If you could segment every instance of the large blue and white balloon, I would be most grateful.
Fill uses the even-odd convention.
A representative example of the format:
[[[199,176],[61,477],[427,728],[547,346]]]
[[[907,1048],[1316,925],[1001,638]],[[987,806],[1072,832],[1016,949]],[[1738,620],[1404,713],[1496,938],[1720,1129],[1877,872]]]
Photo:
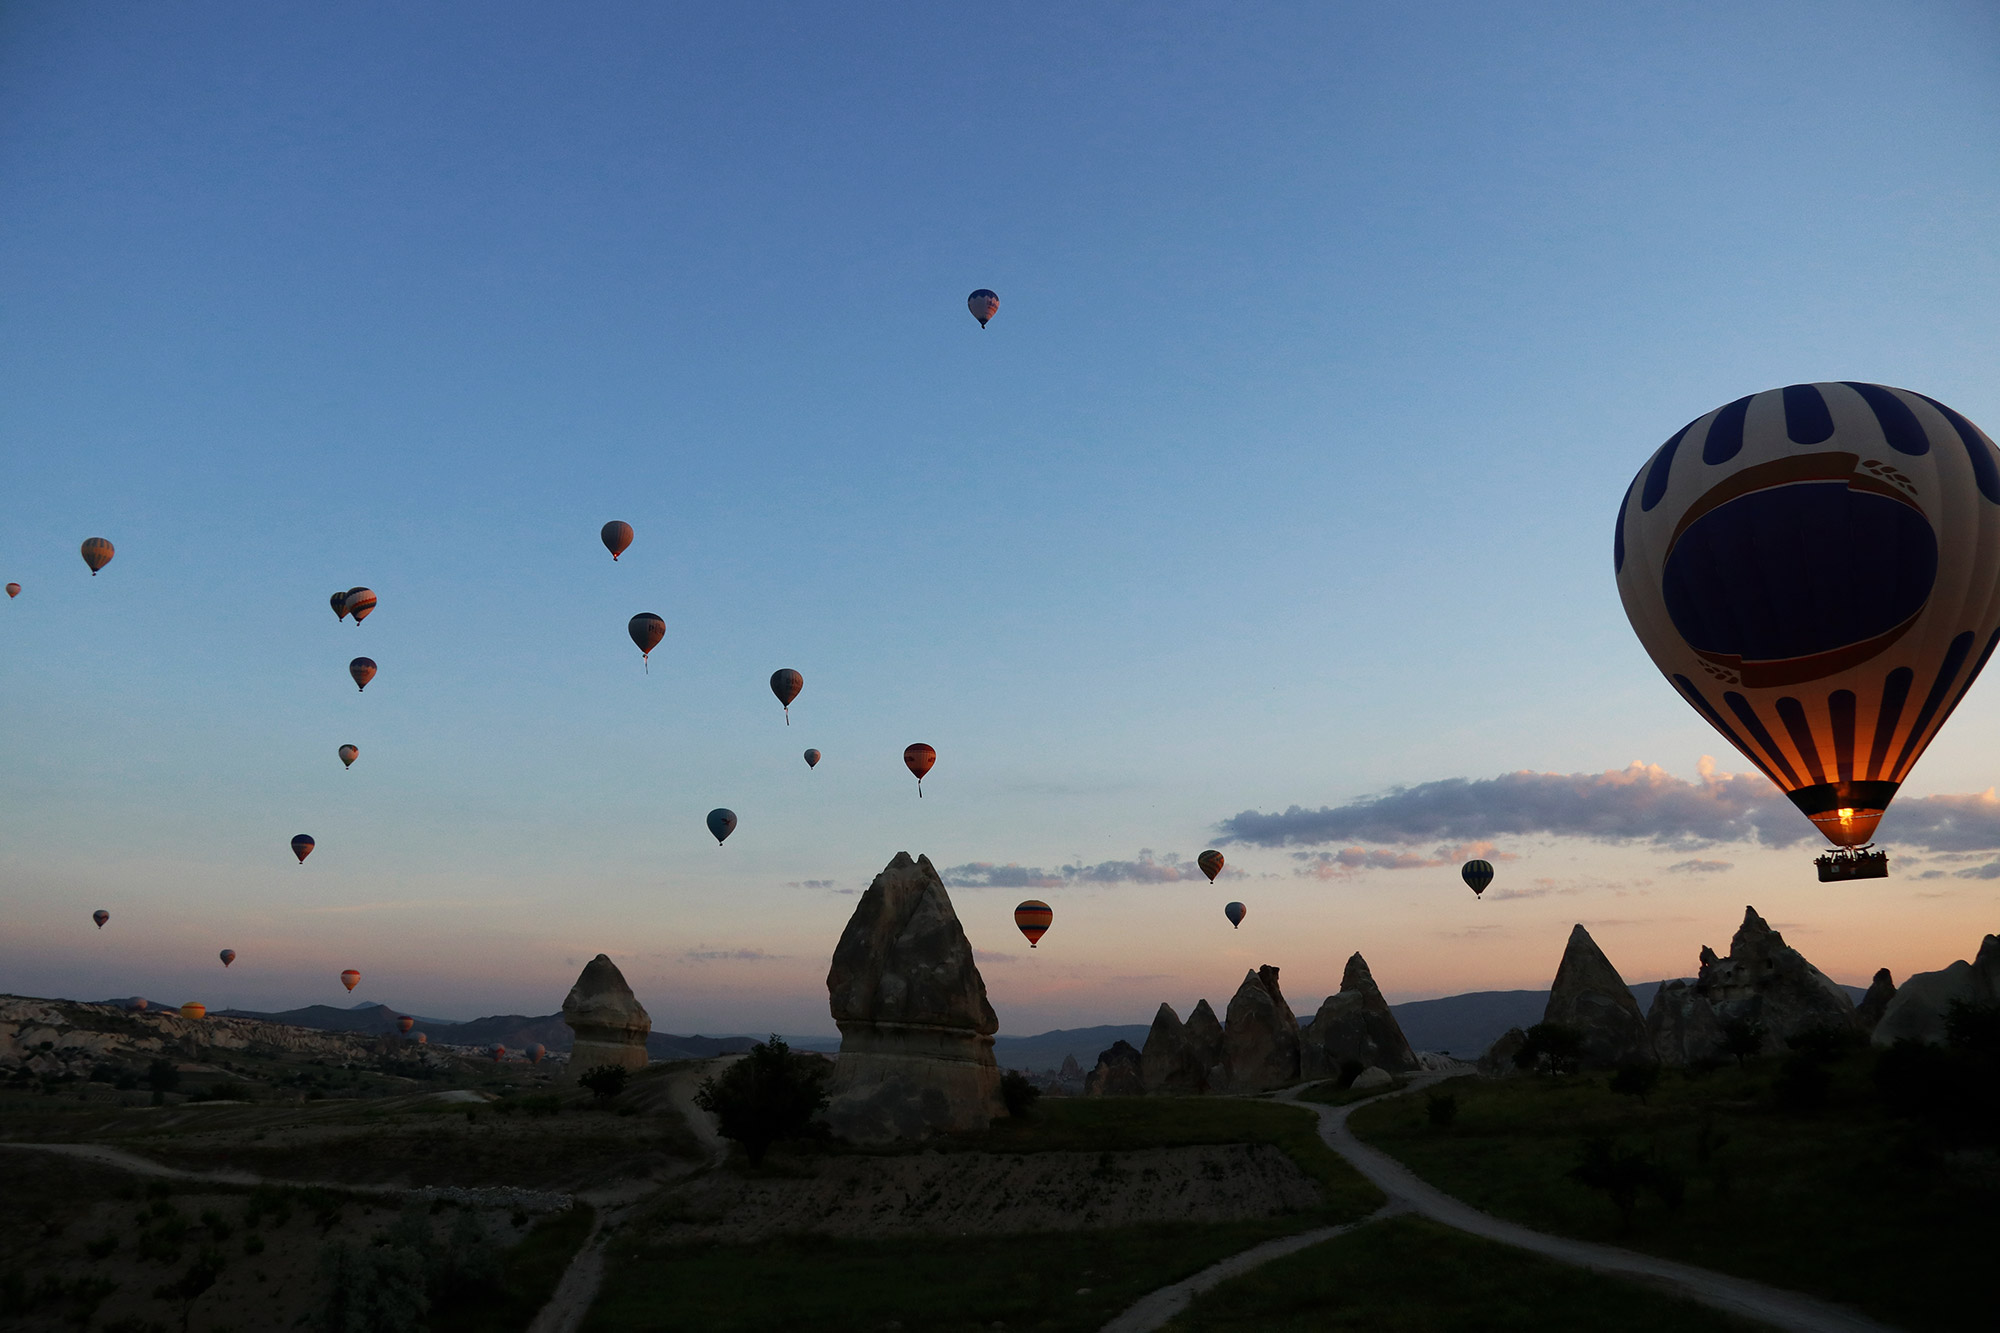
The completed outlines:
[[[1634,479],[1619,510],[1613,558],[1623,605],[1645,649],[1687,702],[1785,793],[1830,841],[1845,848],[1866,844],[1898,788],[2000,643],[2000,453],[1986,435],[1953,409],[1916,392],[1863,383],[1797,384],[1747,396],[1698,418],[1666,441]]]

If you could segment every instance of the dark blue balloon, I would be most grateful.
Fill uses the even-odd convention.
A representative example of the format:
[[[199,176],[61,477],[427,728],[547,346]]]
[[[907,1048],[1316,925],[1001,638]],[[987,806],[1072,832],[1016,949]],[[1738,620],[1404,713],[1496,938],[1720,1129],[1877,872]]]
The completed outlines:
[[[721,845],[737,827],[738,819],[734,812],[725,808],[717,808],[708,813],[706,820],[708,829]]]

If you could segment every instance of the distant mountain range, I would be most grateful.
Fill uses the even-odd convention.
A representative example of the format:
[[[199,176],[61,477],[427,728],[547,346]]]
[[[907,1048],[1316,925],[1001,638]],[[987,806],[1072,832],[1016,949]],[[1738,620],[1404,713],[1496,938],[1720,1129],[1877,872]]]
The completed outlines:
[[[573,1044],[573,1034],[559,1013],[543,1016],[495,1015],[457,1023],[419,1017],[416,1030],[427,1033],[430,1041],[450,1045],[481,1047],[499,1044],[518,1050],[541,1044],[552,1052],[567,1052]],[[344,1009],[320,1004],[282,1012],[223,1010],[217,1016],[252,1019],[326,1031],[396,1034],[402,1012],[374,1002]],[[745,1051],[759,1038],[686,1036],[656,1032],[649,1035],[646,1049],[654,1060],[696,1059]]]

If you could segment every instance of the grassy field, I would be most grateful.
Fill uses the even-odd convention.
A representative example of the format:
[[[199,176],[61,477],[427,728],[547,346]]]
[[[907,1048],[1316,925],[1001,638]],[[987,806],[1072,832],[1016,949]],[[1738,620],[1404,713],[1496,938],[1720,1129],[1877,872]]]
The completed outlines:
[[[1089,1331],[1147,1292],[1266,1239],[1367,1215],[1383,1198],[1318,1140],[1315,1115],[1303,1108],[1237,1099],[1045,1099],[1032,1120],[1001,1122],[985,1134],[963,1135],[932,1145],[945,1151],[1106,1153],[1203,1144],[1269,1143],[1287,1153],[1323,1188],[1324,1202],[1317,1209],[1250,1221],[1165,1225],[996,1236],[942,1236],[857,1241],[792,1235],[753,1245],[667,1244],[648,1241],[643,1225],[610,1245],[606,1286],[592,1312],[587,1329],[708,1333],[793,1327],[833,1330],[986,1330],[999,1321],[1011,1330]],[[801,1154],[774,1155],[773,1171],[798,1170]]]
[[[1874,1057],[1864,1049],[1833,1064],[1830,1099],[1811,1112],[1779,1110],[1771,1089],[1777,1061],[1689,1076],[1669,1071],[1646,1103],[1608,1091],[1606,1076],[1452,1080],[1437,1090],[1456,1098],[1457,1114],[1450,1125],[1431,1124],[1424,1097],[1399,1098],[1355,1111],[1350,1123],[1358,1136],[1394,1154],[1429,1182],[1485,1210],[1553,1232],[1627,1246],[1858,1306],[1892,1323],[1925,1330],[1992,1328],[1991,1296],[1984,1284],[2000,1190],[2000,1166],[1991,1155],[1939,1155],[1878,1109],[1869,1081]],[[1643,1188],[1628,1227],[1606,1195],[1569,1179],[1593,1137],[1646,1155],[1677,1183],[1682,1197]]]
[[[1204,1293],[1168,1329],[1173,1333],[1424,1333],[1434,1330],[1479,1330],[1483,1333],[1596,1333],[1613,1325],[1623,1333],[1701,1333],[1760,1328],[1654,1290],[1546,1260],[1408,1216],[1382,1221],[1262,1267]]]

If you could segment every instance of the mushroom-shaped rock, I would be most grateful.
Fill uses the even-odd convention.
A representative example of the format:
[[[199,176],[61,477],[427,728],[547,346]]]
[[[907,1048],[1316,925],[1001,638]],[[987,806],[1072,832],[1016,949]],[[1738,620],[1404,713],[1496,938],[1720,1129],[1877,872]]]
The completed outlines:
[[[1298,1080],[1300,1065],[1300,1036],[1297,1021],[1279,989],[1279,967],[1264,965],[1249,973],[1228,1005],[1222,1045],[1222,1059],[1227,1089],[1232,1092],[1259,1092],[1287,1086]]]
[[[1581,1062],[1591,1067],[1616,1067],[1633,1063],[1653,1063],[1655,1058],[1644,1015],[1620,975],[1580,923],[1573,929],[1552,986],[1543,1021],[1568,1027],[1582,1033]]]
[[[1305,1074],[1326,1076],[1338,1073],[1350,1062],[1394,1072],[1416,1071],[1420,1064],[1374,979],[1362,955],[1356,952],[1347,961],[1339,993],[1327,997],[1302,1037],[1307,1052],[1303,1060]]]
[[[842,1035],[826,1117],[834,1134],[861,1143],[923,1138],[938,1131],[979,1130],[1003,1113],[992,1036],[999,1026],[968,942],[943,883],[928,858],[900,851],[863,894],[835,949],[827,978],[831,1014]]]
[[[600,954],[587,964],[562,1004],[562,1015],[576,1037],[566,1069],[572,1080],[597,1067],[612,1065],[639,1070],[649,1062],[645,1044],[651,1029],[650,1018],[617,967],[605,954]]]

